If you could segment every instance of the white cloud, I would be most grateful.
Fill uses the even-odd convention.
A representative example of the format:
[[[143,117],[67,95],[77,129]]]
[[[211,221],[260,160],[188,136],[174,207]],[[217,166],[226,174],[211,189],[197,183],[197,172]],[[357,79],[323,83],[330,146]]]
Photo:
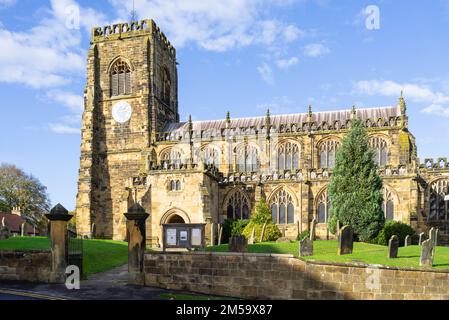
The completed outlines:
[[[55,133],[62,134],[79,134],[81,133],[80,128],[72,127],[67,125],[61,124],[49,124],[49,129]]]
[[[299,59],[296,57],[292,57],[289,59],[281,59],[276,61],[276,65],[281,69],[287,69],[295,65],[299,62]]]
[[[257,67],[257,69],[261,77],[264,81],[270,85],[273,85],[275,81],[272,69],[267,63],[263,63],[261,66]]]
[[[368,95],[379,95],[393,97],[398,97],[402,89],[406,98],[417,103],[431,104],[421,110],[423,112],[448,117],[449,117],[449,95],[443,92],[434,90],[430,87],[425,85],[420,85],[409,83],[400,84],[390,80],[363,80],[355,83],[353,93]]]
[[[16,32],[8,30],[0,25],[0,43],[2,43],[2,50],[0,50],[0,82],[24,84],[34,88],[44,88],[62,86],[71,82],[72,77],[82,75],[85,70],[85,53],[81,49],[81,30],[70,28],[71,13],[69,9],[78,8],[81,14],[79,18],[80,26],[90,31],[90,24],[94,18],[101,20],[103,16],[90,9],[79,8],[73,0],[51,0],[51,8],[47,12],[47,17],[43,19],[34,27],[26,31]]]
[[[304,55],[315,58],[316,57],[320,57],[326,55],[330,53],[330,49],[324,45],[319,43],[313,43],[304,47]]]
[[[190,0],[137,0],[135,4],[135,9],[141,18],[152,17],[175,46],[180,48],[190,43],[195,43],[206,50],[217,51],[225,51],[240,47],[256,44],[271,44],[275,42],[282,42],[287,43],[295,40],[304,33],[293,24],[285,24],[273,19],[267,19],[264,14],[269,6],[283,6],[290,5],[293,1],[265,0],[210,0],[206,1]],[[132,8],[132,1],[110,0],[121,19],[127,19]]]

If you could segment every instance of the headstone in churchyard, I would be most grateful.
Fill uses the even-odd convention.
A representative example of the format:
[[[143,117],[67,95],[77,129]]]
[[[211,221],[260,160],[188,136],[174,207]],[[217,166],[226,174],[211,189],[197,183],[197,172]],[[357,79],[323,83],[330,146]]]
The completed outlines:
[[[313,241],[306,237],[304,239],[299,241],[299,256],[301,257],[308,256],[312,256],[313,254]]]
[[[25,229],[25,223],[22,223],[21,226],[21,237],[24,237],[25,235],[25,231],[26,227]]]
[[[337,237],[339,235],[340,229],[340,222],[341,221],[337,220],[337,225],[336,229]]]
[[[314,241],[316,237],[316,226],[317,222],[316,219],[313,219],[311,223],[310,240]]]
[[[277,239],[276,242],[279,243],[289,243],[291,242],[289,238],[287,237],[281,237]]]
[[[419,243],[418,241],[419,246],[421,246],[425,239],[425,235],[424,232],[421,232],[419,235]]]
[[[435,243],[436,230],[433,226],[429,231],[429,234],[428,239],[430,239]]]
[[[265,222],[262,228],[262,230],[260,238],[260,242],[263,242],[264,236],[265,234],[266,224]]]
[[[435,250],[434,243],[432,239],[429,239],[422,242],[421,254],[420,259],[420,266],[431,267],[433,266],[434,250]]]
[[[411,246],[412,242],[412,239],[410,235],[407,235],[405,238],[404,244],[406,246],[404,247]]]
[[[351,228],[347,225],[342,227],[338,236],[338,246],[339,244],[337,255],[352,254],[353,248],[353,232]]]
[[[398,256],[399,239],[398,238],[396,235],[394,235],[390,238],[388,246],[388,258],[397,258]]]
[[[254,244],[255,231],[255,227],[253,226],[250,238],[248,242],[248,244]]]
[[[435,248],[438,244],[439,231],[438,227],[435,231],[435,243],[434,241]]]
[[[234,236],[229,239],[229,251],[232,252],[248,252],[248,240],[243,236]]]
[[[222,234],[223,230],[223,226],[220,224],[219,224],[218,239],[218,245],[221,245]]]

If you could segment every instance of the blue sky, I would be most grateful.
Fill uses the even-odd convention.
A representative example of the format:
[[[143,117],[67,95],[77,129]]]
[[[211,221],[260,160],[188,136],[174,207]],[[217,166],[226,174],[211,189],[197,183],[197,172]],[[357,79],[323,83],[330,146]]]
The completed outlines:
[[[309,103],[317,111],[349,108],[354,104],[360,107],[372,107],[396,104],[402,88],[408,105],[411,132],[417,137],[419,158],[449,156],[449,2],[444,0],[422,1],[391,0],[377,1],[286,0],[134,0],[139,18],[153,18],[177,48],[179,67],[179,105],[182,121],[191,113],[194,120],[222,119],[228,110],[235,117],[263,115],[268,107],[275,113],[305,112]],[[0,129],[0,162],[13,163],[39,178],[47,187],[53,204],[60,202],[69,209],[74,209],[79,165],[80,128],[85,71],[85,61],[91,27],[128,20],[132,5],[132,0],[103,0],[99,1],[69,0],[38,1],[30,0],[0,0],[0,87],[2,122]],[[380,28],[368,28],[366,22],[376,21],[375,11],[365,9],[374,5],[379,11]]]

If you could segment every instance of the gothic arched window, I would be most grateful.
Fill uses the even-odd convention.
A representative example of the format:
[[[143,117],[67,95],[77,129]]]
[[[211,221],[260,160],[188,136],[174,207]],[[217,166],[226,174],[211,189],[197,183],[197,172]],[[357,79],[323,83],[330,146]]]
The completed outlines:
[[[259,158],[258,151],[257,147],[250,145],[244,144],[237,148],[237,172],[255,172],[259,170],[260,164]]]
[[[294,208],[293,197],[289,193],[282,189],[281,188],[272,198],[270,208],[271,206],[272,216],[273,222],[277,224],[294,224]]]
[[[166,68],[162,68],[162,75],[161,94],[161,98],[163,102],[169,106],[170,106],[171,90],[171,81],[169,73],[167,69]]]
[[[297,144],[289,142],[287,142],[281,145],[280,145],[277,151],[278,158],[277,159],[278,170],[295,170],[299,169],[299,148]]]
[[[220,150],[217,148],[212,146],[208,146],[203,149],[202,156],[202,160],[205,164],[209,165],[213,165],[217,168],[219,168],[220,160]]]
[[[248,197],[243,193],[245,192],[239,189],[234,191],[227,201],[225,205],[226,208],[227,218],[232,219],[249,219],[250,208],[249,201]]]
[[[394,209],[395,207],[394,200],[392,192],[385,187],[383,189],[383,195],[382,210],[384,214],[385,218],[385,220],[394,220]]]
[[[375,156],[375,164],[379,166],[386,166],[388,161],[388,149],[387,142],[383,139],[379,137],[371,137],[369,141],[369,146],[374,150]]]
[[[319,152],[320,168],[332,169],[335,165],[336,152],[338,147],[339,147],[339,142],[334,140],[328,140],[321,143],[318,148]]]
[[[123,60],[120,59],[115,62],[111,68],[110,77],[110,82],[111,90],[110,92],[111,96],[115,96],[131,94],[131,70],[129,65]]]
[[[320,223],[327,223],[331,205],[330,200],[328,196],[327,190],[326,190],[319,196],[317,204],[317,222]]]
[[[161,155],[161,162],[163,167],[167,169],[169,165],[173,165],[175,168],[179,168],[181,164],[181,154],[178,150],[171,149],[166,151]]]
[[[428,220],[437,220],[441,221],[449,219],[449,202],[444,200],[445,196],[449,194],[449,180],[438,180],[431,184],[429,188],[429,211]]]

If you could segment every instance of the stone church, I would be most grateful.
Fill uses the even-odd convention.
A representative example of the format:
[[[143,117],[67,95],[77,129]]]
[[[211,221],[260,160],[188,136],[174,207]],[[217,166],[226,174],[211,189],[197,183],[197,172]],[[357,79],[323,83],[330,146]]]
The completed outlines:
[[[375,108],[353,108],[328,112],[316,112],[310,107],[303,113],[283,115],[272,115],[268,112],[260,117],[234,118],[229,113],[221,120],[180,122],[178,110],[178,88],[176,50],[152,20],[119,24],[93,29],[87,63],[87,83],[84,94],[85,107],[83,115],[81,152],[76,213],[78,233],[85,236],[114,239],[126,239],[125,212],[135,202],[140,203],[150,215],[147,221],[147,241],[153,246],[161,246],[163,223],[206,223],[207,242],[217,241],[217,225],[227,218],[246,219],[251,216],[257,202],[264,196],[271,208],[273,219],[285,236],[295,238],[299,232],[308,230],[313,219],[317,221],[317,237],[324,239],[333,237],[326,228],[330,204],[327,194],[327,188],[335,162],[335,154],[353,118],[360,118],[368,130],[371,146],[375,151],[375,160],[384,183],[384,196],[383,209],[386,219],[393,219],[410,224],[418,231],[425,231],[431,226],[438,226],[443,237],[449,233],[449,201],[444,200],[449,191],[449,164],[446,158],[418,160],[414,135],[409,130],[406,104],[402,93],[396,105]]]

